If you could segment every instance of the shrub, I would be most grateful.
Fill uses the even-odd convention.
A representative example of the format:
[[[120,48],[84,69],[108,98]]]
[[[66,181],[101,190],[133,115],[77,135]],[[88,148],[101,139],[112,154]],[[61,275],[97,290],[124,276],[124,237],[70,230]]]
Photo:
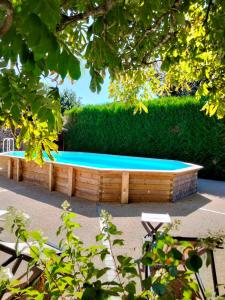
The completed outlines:
[[[193,163],[199,164],[205,167],[200,173],[201,177],[224,180],[225,178],[225,124],[224,120],[219,120],[214,117],[209,117],[200,111],[202,104],[198,102],[192,97],[169,97],[150,101],[144,104],[148,107],[148,113],[137,114],[133,115],[134,107],[116,103],[103,105],[91,105],[73,109],[67,113],[67,126],[69,130],[66,139],[66,150],[116,154],[180,160]]]
[[[62,222],[56,233],[60,238],[58,246],[61,250],[61,254],[57,255],[55,251],[45,247],[46,239],[40,231],[28,231],[26,225],[15,214],[7,216],[11,222],[11,229],[17,237],[17,246],[20,241],[27,244],[32,258],[28,265],[28,272],[33,266],[37,266],[43,270],[40,281],[27,288],[20,287],[17,281],[4,279],[4,286],[15,295],[15,299],[30,299],[37,300],[50,299],[87,300],[91,299],[102,300],[111,299],[112,295],[124,300],[151,300],[200,299],[199,287],[193,277],[194,273],[199,271],[203,265],[202,254],[207,255],[206,265],[210,264],[209,249],[213,248],[213,243],[206,239],[193,244],[189,242],[179,242],[168,234],[170,227],[164,228],[163,232],[157,232],[155,242],[151,244],[151,250],[144,254],[140,261],[145,266],[149,266],[152,275],[142,281],[137,270],[137,263],[132,257],[114,254],[114,247],[123,245],[125,241],[119,236],[122,234],[112,222],[111,217],[107,212],[103,211],[101,215],[102,227],[101,233],[96,236],[96,241],[110,246],[105,247],[100,244],[93,246],[85,247],[82,241],[77,235],[79,224],[74,221],[76,215],[68,209],[69,205],[65,202],[63,206],[64,210],[61,217]],[[105,267],[104,263],[110,253],[114,267]],[[110,271],[114,271],[115,275],[110,279],[105,276]],[[138,280],[141,280],[141,288],[138,287]],[[204,245],[204,253],[202,250]]]

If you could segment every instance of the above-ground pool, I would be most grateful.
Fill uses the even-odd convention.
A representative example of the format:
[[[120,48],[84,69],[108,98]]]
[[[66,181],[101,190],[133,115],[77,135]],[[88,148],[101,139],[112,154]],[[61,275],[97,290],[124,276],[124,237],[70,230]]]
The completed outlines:
[[[54,190],[68,194],[70,196],[74,195],[80,198],[96,201],[113,202],[119,202],[123,203],[143,201],[174,201],[196,192],[197,188],[197,174],[200,166],[178,161],[136,157],[78,152],[65,152],[53,153],[55,161],[51,162],[46,156],[46,163],[41,167],[34,163],[25,161],[23,151],[14,151],[12,152],[4,153],[0,155],[0,175],[4,175],[12,179],[30,181],[34,183],[48,187],[50,191]]]

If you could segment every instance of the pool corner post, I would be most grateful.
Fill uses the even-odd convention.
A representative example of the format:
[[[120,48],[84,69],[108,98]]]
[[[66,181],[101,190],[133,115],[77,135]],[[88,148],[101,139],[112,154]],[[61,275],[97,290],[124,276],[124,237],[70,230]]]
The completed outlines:
[[[16,161],[16,178],[17,182],[22,181],[22,163],[20,158],[17,158]]]
[[[68,195],[69,197],[73,196],[75,187],[75,172],[73,167],[71,166],[69,166],[68,169]]]
[[[50,192],[54,190],[55,186],[54,171],[54,164],[50,162],[49,165],[49,181],[48,186],[49,184],[49,190]]]
[[[8,173],[7,176],[8,174],[8,179],[13,179],[13,162],[12,158],[9,158],[8,163]]]
[[[122,172],[122,176],[121,193],[121,203],[124,204],[128,204],[129,200],[129,172]]]

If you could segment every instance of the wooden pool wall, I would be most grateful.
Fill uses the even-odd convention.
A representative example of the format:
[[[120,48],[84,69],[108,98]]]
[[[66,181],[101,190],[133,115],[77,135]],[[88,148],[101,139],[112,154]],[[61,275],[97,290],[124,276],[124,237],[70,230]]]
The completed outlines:
[[[197,174],[201,166],[191,165],[186,169],[175,171],[165,171],[161,172],[155,171],[133,171],[111,170],[97,169],[61,164],[54,162],[45,163],[42,167],[33,162],[26,162],[25,159],[6,156],[0,156],[0,175],[19,181],[24,181],[39,185],[47,188],[51,191],[58,191],[71,196],[75,196],[84,199],[102,202],[118,202],[122,203],[137,202],[167,202],[179,200],[191,194],[196,193],[197,189]]]

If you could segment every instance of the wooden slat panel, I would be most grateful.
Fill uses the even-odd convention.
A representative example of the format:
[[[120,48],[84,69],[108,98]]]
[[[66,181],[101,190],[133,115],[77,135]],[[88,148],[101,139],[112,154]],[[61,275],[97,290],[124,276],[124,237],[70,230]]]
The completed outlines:
[[[42,179],[47,181],[48,183],[48,174],[39,174],[38,172],[34,172],[26,170],[27,171],[23,171],[23,177],[26,178],[30,178],[34,180],[37,179]]]
[[[26,161],[22,159],[21,158],[22,165],[23,163],[23,168],[32,168],[33,170],[37,169],[35,170],[45,170],[47,173],[48,169],[48,164],[44,164],[41,166],[36,163],[33,161]]]
[[[24,170],[23,171],[23,176],[28,177],[35,177],[33,178],[37,177],[41,177],[48,178],[48,173],[44,173],[40,174],[39,172],[35,172],[32,170],[26,169]]]
[[[87,188],[81,188],[77,186],[76,187],[76,191],[80,191],[85,193],[89,193],[90,194],[99,196],[99,190],[91,190]]]
[[[77,197],[93,201],[98,201],[99,199],[99,195],[97,195],[91,194],[87,192],[81,191],[76,190],[75,195]]]
[[[115,177],[103,177],[103,184],[120,184],[121,186],[121,175],[119,175]]]
[[[141,184],[131,184],[130,187],[130,189],[135,190],[166,190],[170,189],[170,184],[162,185],[154,184],[156,185],[152,185],[148,184],[150,185],[145,184],[147,185]]]
[[[58,186],[67,188],[68,186],[68,181],[56,181],[55,183],[55,187],[57,185]]]
[[[0,175],[5,176],[5,178],[8,174],[8,158],[6,157],[0,157]]]
[[[103,195],[106,194],[117,195],[121,195],[121,190],[101,190],[101,192]]]
[[[66,185],[62,186],[56,183],[55,188],[55,190],[64,194],[67,194],[68,190],[67,184],[66,186],[64,186]]]
[[[76,189],[83,190],[88,190],[99,191],[99,185],[95,185],[86,183],[81,183],[83,182],[76,181]]]
[[[109,202],[120,202],[121,200],[121,194],[117,194],[105,193],[106,194],[102,194],[102,201]]]
[[[130,184],[150,184],[154,185],[157,184],[159,185],[164,184],[162,185],[166,184],[170,184],[172,181],[171,179],[157,179],[145,178],[147,177],[143,178],[137,177],[136,179],[134,176],[130,178]]]
[[[39,180],[39,179],[42,180],[46,180],[48,184],[48,174],[40,174],[37,172],[26,171],[24,172],[23,173],[23,178],[29,178],[35,181],[36,179]]]
[[[68,174],[63,174],[57,173],[56,169],[55,171],[55,177],[59,180],[68,180]]]
[[[119,183],[110,183],[112,184],[108,183],[103,183],[102,185],[103,189],[107,189],[112,190],[112,189],[116,190],[114,189],[121,190],[121,182]]]
[[[87,178],[80,176],[76,176],[76,181],[83,183],[93,184],[94,185],[98,185],[99,183],[99,178],[97,179],[91,178]]]
[[[69,178],[65,179],[57,176],[55,176],[55,182],[58,184],[63,185],[67,185],[68,179]]]
[[[86,178],[99,179],[99,172],[94,171],[90,170],[89,172],[89,170],[85,172],[85,171],[78,170],[77,173],[78,178],[80,176]]]
[[[171,194],[171,190],[167,189],[169,190],[161,190],[163,191],[157,190],[130,190],[129,193],[131,195],[146,195],[144,194],[149,195],[169,195]]]
[[[56,173],[58,177],[67,178],[68,178],[68,168],[66,167],[60,167],[56,165],[55,166],[55,173]]]
[[[166,179],[172,178],[176,175],[172,173],[156,172],[131,172],[133,171],[129,172],[130,176],[130,178],[137,178],[146,179],[144,178],[148,179],[150,178],[159,179],[163,179],[161,180]]]

